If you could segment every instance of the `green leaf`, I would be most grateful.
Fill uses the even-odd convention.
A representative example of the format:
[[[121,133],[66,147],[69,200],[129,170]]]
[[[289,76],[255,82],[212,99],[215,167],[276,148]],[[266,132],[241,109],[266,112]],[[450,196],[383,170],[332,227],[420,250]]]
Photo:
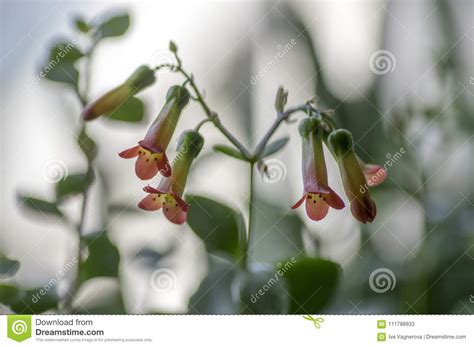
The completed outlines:
[[[69,175],[61,181],[57,182],[56,187],[56,196],[58,202],[64,200],[66,197],[82,193],[92,184],[94,177],[93,170],[85,174],[75,174]]]
[[[0,284],[0,303],[9,306],[17,301],[20,293],[20,290],[16,287],[12,285],[6,284]]]
[[[1,255],[0,256],[0,279],[3,278],[11,277],[16,274],[20,267],[20,262],[13,260],[10,259]]]
[[[111,113],[106,115],[108,119],[127,122],[139,122],[143,119],[144,113],[144,105],[142,101],[135,96],[130,97],[123,103],[118,107]]]
[[[50,285],[49,281],[42,287],[26,290],[20,290],[16,298],[10,304],[11,309],[17,313],[22,314],[38,314],[56,308],[59,300],[55,287]]]
[[[88,256],[84,263],[80,266],[80,275],[81,283],[91,278],[98,277],[117,277],[119,268],[120,256],[117,248],[111,241],[105,231],[95,233],[86,235],[82,239],[88,250]]]
[[[266,201],[259,199],[255,201],[254,215],[253,234],[254,240],[260,240],[251,247],[249,261],[255,261],[260,263],[273,264],[278,262],[304,253],[304,247],[302,235],[303,223],[296,213],[293,212]]]
[[[83,53],[77,48],[76,44],[70,41],[61,41],[52,46],[50,50],[49,57],[49,64],[54,62],[58,64],[73,63],[82,57],[83,57]]]
[[[50,202],[37,198],[20,194],[19,193],[18,199],[21,206],[33,212],[41,214],[45,216],[51,216],[62,217],[63,215],[61,211],[60,211],[55,203]]]
[[[289,305],[288,291],[285,280],[278,271],[261,270],[254,272],[245,272],[241,274],[240,293],[241,313],[246,314],[283,314],[288,313]]]
[[[283,148],[288,142],[289,141],[289,137],[285,137],[285,138],[280,139],[273,142],[267,145],[263,151],[259,159],[261,159],[269,156],[277,152]]]
[[[97,146],[95,142],[86,133],[84,128],[82,128],[77,138],[77,142],[82,151],[85,155],[88,160],[89,161],[93,161],[95,158],[97,154]]]
[[[190,205],[187,218],[187,222],[192,229],[203,241],[207,248],[208,252],[224,252],[238,259],[242,253],[242,249],[244,245],[245,231],[245,223],[241,214],[227,206],[213,200],[200,196],[192,195],[188,195],[187,200]]]
[[[213,148],[214,151],[219,152],[232,157],[242,160],[246,161],[245,157],[243,157],[241,153],[237,150],[231,147],[224,145],[214,145]]]
[[[83,33],[87,33],[91,30],[91,26],[81,18],[76,18],[74,22],[74,25],[76,29]]]
[[[340,277],[341,269],[339,265],[327,260],[312,258],[302,258],[295,261],[294,257],[278,267],[288,283],[290,298],[290,314],[310,314],[320,312],[334,294]]]
[[[209,272],[194,295],[190,298],[189,305],[189,313],[194,314],[238,314],[239,306],[232,294],[232,290],[237,272],[237,266],[228,260],[215,256],[209,255]]]
[[[47,66],[43,69],[44,74],[46,78],[52,81],[64,83],[72,85],[73,87],[77,87],[79,77],[79,73],[72,63],[66,62],[60,63],[55,65]]]
[[[128,14],[124,14],[115,16],[108,19],[101,24],[99,26],[96,34],[98,38],[113,37],[122,36],[126,32],[129,27],[130,22],[130,18]]]

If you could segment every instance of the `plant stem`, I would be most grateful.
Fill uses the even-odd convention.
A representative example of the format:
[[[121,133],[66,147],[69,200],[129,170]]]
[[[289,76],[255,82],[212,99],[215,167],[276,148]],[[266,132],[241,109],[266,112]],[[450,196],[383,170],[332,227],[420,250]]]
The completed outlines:
[[[249,181],[250,179],[249,188],[249,203],[248,226],[248,231],[242,262],[242,267],[244,270],[248,270],[248,255],[252,239],[253,223],[254,198],[255,183],[254,180],[254,163],[249,163],[250,172]]]
[[[180,60],[178,59],[179,64],[176,68],[186,79],[194,92],[196,96],[196,101],[200,104],[204,111],[207,116],[227,139],[235,146],[246,159],[250,161],[252,158],[251,154],[239,140],[235,138],[233,134],[228,131],[220,121],[216,112],[212,111],[204,99],[195,82],[194,83],[194,78],[183,69],[180,63]]]
[[[269,129],[262,139],[258,144],[256,148],[253,156],[254,160],[258,158],[262,153],[271,137],[279,127],[283,121],[287,120],[292,114],[300,111],[304,111],[308,110],[311,106],[306,103],[306,104],[299,105],[291,108],[283,112],[279,112],[274,122]]]

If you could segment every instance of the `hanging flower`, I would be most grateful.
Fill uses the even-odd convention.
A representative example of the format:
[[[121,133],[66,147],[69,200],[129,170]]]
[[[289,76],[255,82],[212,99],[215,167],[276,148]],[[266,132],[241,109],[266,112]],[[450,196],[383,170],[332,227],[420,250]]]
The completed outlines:
[[[154,73],[154,71],[147,66],[144,65],[137,68],[131,76],[122,84],[106,93],[94,101],[86,105],[82,113],[82,118],[86,121],[92,120],[106,114],[110,113],[125,102],[129,98],[149,86],[153,84],[156,80]]]
[[[375,164],[370,164],[363,162],[359,157],[358,160],[369,187],[381,185],[379,184],[383,183],[387,176],[387,172],[386,171],[382,166]]]
[[[202,148],[204,141],[201,135],[195,131],[185,131],[180,138],[177,155],[173,164],[172,173],[171,177],[164,177],[156,189],[149,186],[145,187],[144,191],[149,193],[138,205],[139,208],[149,211],[153,211],[161,209],[168,220],[176,224],[182,224],[186,221],[187,213],[189,209],[189,205],[182,199],[183,192],[185,187],[190,167],[193,161],[197,156]]]
[[[155,120],[151,125],[144,139],[138,142],[138,146],[132,147],[118,154],[125,159],[137,157],[135,169],[137,175],[140,179],[145,180],[153,178],[159,171],[163,176],[168,177],[171,175],[171,167],[165,152],[168,146],[175,129],[177,123],[183,109],[189,103],[189,93],[186,88],[179,86],[174,86],[169,89],[166,99],[166,103]]]
[[[319,121],[315,118],[307,118],[301,121],[299,128],[302,141],[302,164],[304,191],[302,198],[292,206],[293,209],[297,208],[305,202],[306,211],[308,216],[313,220],[318,221],[324,218],[327,214],[330,206],[338,210],[344,208],[344,203],[340,197],[329,187],[328,182],[327,172],[322,143],[323,129]]]
[[[367,181],[361,166],[353,149],[353,141],[351,133],[344,129],[340,129],[331,133],[328,138],[328,142],[337,160],[344,186],[345,192],[351,204],[351,212],[356,219],[363,223],[372,222],[376,215],[376,206],[374,202],[371,198],[369,192],[366,188]]]

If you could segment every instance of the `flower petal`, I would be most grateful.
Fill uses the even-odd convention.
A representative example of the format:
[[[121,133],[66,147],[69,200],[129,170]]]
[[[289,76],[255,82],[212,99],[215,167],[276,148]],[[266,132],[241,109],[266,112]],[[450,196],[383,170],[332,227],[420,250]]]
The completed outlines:
[[[171,167],[169,163],[168,159],[165,153],[159,153],[159,157],[157,157],[156,163],[159,171],[162,176],[166,177],[170,177],[171,175]]]
[[[327,214],[329,209],[329,205],[323,200],[323,198],[316,194],[314,194],[308,193],[308,197],[306,200],[306,211],[308,216],[313,220],[318,221],[324,218]]]
[[[369,186],[376,186],[382,183],[383,183],[387,176],[387,174],[386,170],[382,167],[378,165],[372,164],[366,164],[361,168],[363,168],[363,172],[367,182],[368,187]]]
[[[158,172],[158,168],[151,152],[142,148],[139,152],[139,155],[136,162],[135,166],[135,170],[138,177],[143,180],[147,180],[153,178]]]
[[[344,202],[343,201],[339,196],[338,194],[334,192],[331,188],[328,187],[328,188],[330,192],[329,194],[323,195],[326,200],[324,201],[331,207],[339,210],[344,208],[345,206]]]
[[[119,153],[119,156],[127,159],[135,157],[139,155],[140,146],[137,146],[130,148]]]
[[[359,199],[355,198],[351,203],[351,211],[354,217],[355,218],[362,223],[372,222],[375,218],[376,214],[376,206],[374,201],[369,197],[364,197]]]
[[[146,197],[139,202],[138,207],[141,209],[149,211],[154,211],[158,210],[162,207],[162,203],[164,199],[163,195],[159,194],[148,194]]]
[[[186,203],[176,196],[167,193],[164,203],[163,201],[163,211],[167,219],[173,223],[178,224],[183,224],[186,220],[189,207]]]
[[[295,209],[301,206],[301,205],[305,200],[307,195],[308,194],[304,193],[303,197],[296,202],[296,203],[290,208]]]

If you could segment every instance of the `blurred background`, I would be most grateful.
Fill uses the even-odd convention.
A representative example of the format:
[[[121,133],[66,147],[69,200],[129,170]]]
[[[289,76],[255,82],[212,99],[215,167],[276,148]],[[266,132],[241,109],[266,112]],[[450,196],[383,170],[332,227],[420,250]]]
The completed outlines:
[[[17,196],[22,193],[51,201],[55,199],[54,180],[85,169],[87,163],[75,141],[81,106],[69,87],[39,76],[54,42],[69,40],[79,47],[86,45],[73,26],[78,15],[91,24],[115,14],[129,13],[131,25],[123,36],[104,39],[94,52],[91,68],[89,98],[94,98],[126,79],[139,64],[153,65],[174,61],[167,49],[170,38],[177,43],[184,66],[193,73],[199,86],[204,89],[207,103],[220,114],[221,120],[248,148],[253,148],[274,120],[274,97],[279,84],[289,90],[289,105],[300,104],[317,94],[319,107],[335,109],[338,124],[353,132],[357,153],[366,161],[384,165],[389,173],[385,183],[371,190],[379,212],[373,224],[362,225],[353,219],[348,208],[331,212],[322,222],[311,222],[302,209],[289,213],[290,207],[302,193],[300,143],[296,124],[281,127],[274,137],[290,136],[290,143],[268,161],[273,174],[270,179],[257,178],[257,240],[250,253],[257,268],[303,254],[333,261],[342,267],[342,276],[320,311],[331,313],[472,313],[474,309],[473,151],[474,109],[474,60],[473,31],[474,4],[471,0],[395,1],[238,1],[234,2],[180,1],[1,1],[1,192],[2,206],[0,255],[20,263],[16,273],[0,282],[25,290],[43,287],[55,277],[53,293],[63,298],[75,273],[68,268],[79,247],[72,227],[63,220],[33,214]],[[85,233],[107,230],[106,247],[120,259],[115,276],[97,276],[83,283],[75,300],[86,312],[169,313],[234,313],[232,285],[220,257],[209,255],[202,240],[187,226],[172,226],[161,213],[148,213],[134,208],[143,195],[143,183],[135,177],[132,161],[120,159],[117,153],[134,145],[144,135],[150,121],[161,109],[168,87],[183,81],[179,75],[159,71],[157,83],[139,95],[145,104],[144,119],[134,123],[99,119],[87,127],[98,146],[97,166],[100,174],[91,188],[91,201],[86,212]],[[202,126],[206,144],[190,175],[187,192],[215,199],[247,215],[249,172],[244,162],[212,152],[213,144],[228,142],[211,124]],[[195,126],[205,116],[197,103],[190,103],[178,124],[177,133]],[[61,211],[77,224],[82,200],[74,196],[61,204]],[[336,163],[327,152],[330,185],[338,192],[343,191]],[[166,269],[167,290],[156,290],[156,270]],[[189,301],[207,282],[212,284],[189,309]],[[373,283],[379,271],[387,276],[379,283]],[[169,147],[173,158],[177,135]],[[272,222],[285,215],[275,228]],[[7,304],[1,312],[11,312]]]

